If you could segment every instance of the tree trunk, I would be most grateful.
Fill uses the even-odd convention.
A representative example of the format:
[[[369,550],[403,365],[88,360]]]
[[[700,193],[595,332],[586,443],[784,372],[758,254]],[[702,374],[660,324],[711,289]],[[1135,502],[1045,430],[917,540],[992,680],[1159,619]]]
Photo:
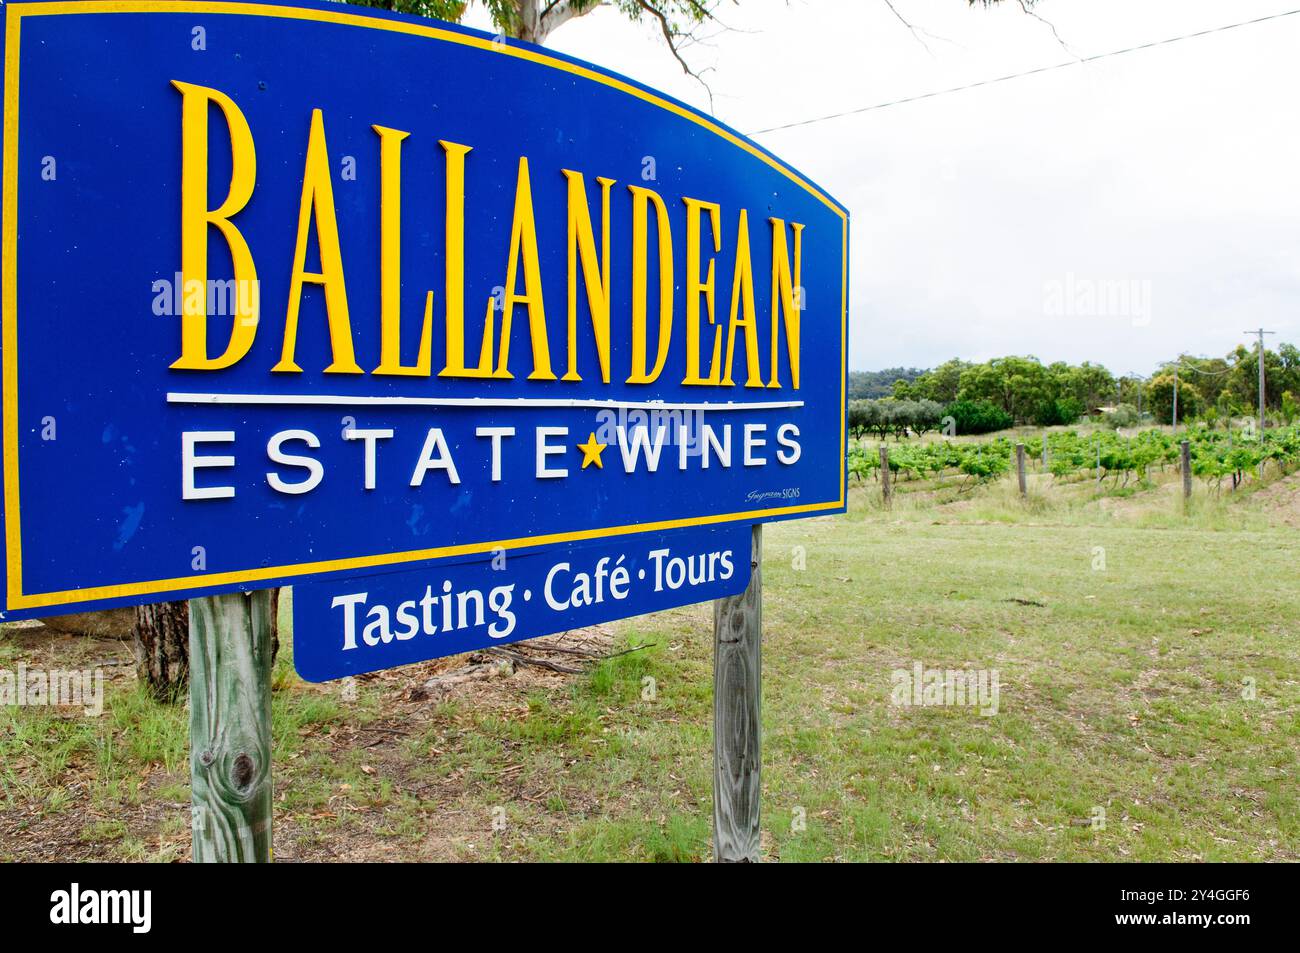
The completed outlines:
[[[137,676],[157,701],[168,703],[175,702],[185,696],[189,679],[189,611],[187,602],[180,601],[137,606],[132,634],[136,663]],[[278,616],[279,588],[272,591],[271,636],[272,664],[278,652]]]
[[[188,602],[180,601],[137,606],[135,622],[132,633],[136,662],[137,677],[155,699],[162,702],[173,702],[182,696],[188,684],[189,662],[188,657],[189,621]]]

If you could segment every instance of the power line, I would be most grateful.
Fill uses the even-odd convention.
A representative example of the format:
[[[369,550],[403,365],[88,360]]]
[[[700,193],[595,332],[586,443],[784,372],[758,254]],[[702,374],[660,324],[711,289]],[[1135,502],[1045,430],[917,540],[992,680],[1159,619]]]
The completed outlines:
[[[1226,376],[1233,373],[1235,369],[1234,367],[1228,367],[1220,371],[1214,371],[1193,365],[1184,363],[1181,358],[1175,361],[1166,362],[1166,366],[1177,365],[1179,368],[1203,375],[1219,377]]]
[[[1300,8],[1275,14],[1154,41],[1130,47],[1102,53],[963,85],[902,98],[845,111],[758,130],[748,135],[754,136],[869,112],[903,104],[911,103],[1027,77],[1171,44],[1300,14]]]

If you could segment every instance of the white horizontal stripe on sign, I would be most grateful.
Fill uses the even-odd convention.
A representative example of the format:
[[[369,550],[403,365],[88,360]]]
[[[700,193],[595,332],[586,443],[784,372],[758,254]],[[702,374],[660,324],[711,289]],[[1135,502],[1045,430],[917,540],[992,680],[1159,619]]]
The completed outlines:
[[[168,392],[166,402],[176,404],[344,406],[353,405],[474,407],[596,408],[701,411],[778,410],[804,407],[804,401],[700,402],[627,401],[607,399],[487,398],[447,398],[425,397],[324,395],[277,395]]]

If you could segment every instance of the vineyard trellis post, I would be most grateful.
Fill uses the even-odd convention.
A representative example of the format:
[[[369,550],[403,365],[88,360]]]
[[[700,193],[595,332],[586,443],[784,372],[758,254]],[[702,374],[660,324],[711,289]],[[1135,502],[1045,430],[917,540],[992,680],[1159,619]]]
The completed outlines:
[[[1027,497],[1027,491],[1025,453],[1025,447],[1023,443],[1018,443],[1015,448],[1019,491],[1021,497]]]
[[[716,863],[760,861],[761,741],[762,524],[752,525],[751,578],[748,586],[742,594],[714,600],[714,855]]]
[[[888,447],[883,444],[880,447],[880,464],[882,491],[882,500],[887,507],[891,504],[891,488],[890,479],[889,456]]]
[[[1184,506],[1186,507],[1191,498],[1192,490],[1192,476],[1190,456],[1190,444],[1189,440],[1183,440],[1180,445],[1181,455],[1181,465]]]

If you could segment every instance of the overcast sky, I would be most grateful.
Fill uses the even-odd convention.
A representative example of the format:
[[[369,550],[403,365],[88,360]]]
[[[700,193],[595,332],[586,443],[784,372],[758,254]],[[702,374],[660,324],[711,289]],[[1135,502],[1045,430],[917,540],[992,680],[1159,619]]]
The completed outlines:
[[[954,356],[977,360],[1008,353],[1033,354],[1045,360],[1100,361],[1116,372],[1146,372],[1177,353],[1222,355],[1262,323],[1284,340],[1300,341],[1295,315],[1300,305],[1300,105],[1300,14],[1032,77],[755,137],[850,207],[852,217],[851,367],[857,371],[900,365],[928,367]],[[895,7],[925,34],[919,43],[880,0],[741,0],[718,8],[728,30],[685,52],[692,67],[707,69],[715,116],[744,132],[843,111],[1299,8],[1296,0],[1043,0],[1035,7],[1070,48],[1063,49],[1048,26],[1024,15],[1013,1],[989,12],[960,0],[894,0]],[[552,35],[548,46],[626,74],[708,111],[709,97],[677,65],[650,24],[633,25],[608,8],[571,22]],[[481,11],[467,22],[483,27]]]

